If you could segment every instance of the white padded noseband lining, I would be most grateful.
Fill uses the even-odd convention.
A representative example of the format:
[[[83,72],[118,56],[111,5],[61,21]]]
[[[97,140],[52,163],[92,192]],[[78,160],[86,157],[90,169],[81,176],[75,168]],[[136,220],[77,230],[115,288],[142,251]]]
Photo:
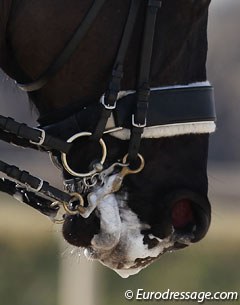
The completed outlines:
[[[180,135],[191,134],[202,134],[211,133],[215,132],[216,128],[215,122],[211,121],[201,121],[203,122],[198,122],[180,123],[148,127],[144,128],[144,131],[141,138],[154,138],[171,137]],[[203,87],[210,86],[210,83],[208,81],[202,82],[194,83],[187,85],[180,85],[165,87],[151,88],[151,91],[158,90],[168,90],[180,88],[199,87]],[[110,133],[111,136],[118,138],[122,140],[126,140],[130,139],[130,133],[131,133],[130,129],[122,128],[122,129]],[[106,129],[111,129],[115,127],[114,118],[112,114],[108,121]],[[128,90],[130,91],[120,91],[118,95],[118,100],[122,98],[127,95],[135,93],[135,91]]]

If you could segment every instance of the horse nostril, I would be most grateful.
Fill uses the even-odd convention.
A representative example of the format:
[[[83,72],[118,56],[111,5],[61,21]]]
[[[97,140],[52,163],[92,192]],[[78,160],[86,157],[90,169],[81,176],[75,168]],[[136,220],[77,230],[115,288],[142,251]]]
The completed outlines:
[[[171,218],[172,224],[176,232],[183,235],[187,235],[191,236],[192,234],[191,242],[196,242],[202,239],[206,234],[208,230],[210,223],[210,210],[208,201],[206,202],[198,202],[185,198],[177,201],[173,204],[171,211]]]
[[[171,213],[172,223],[173,227],[177,230],[183,230],[190,226],[191,226],[195,223],[195,219],[193,211],[191,204],[191,201],[187,199],[183,199],[179,201],[178,201],[173,205]]]

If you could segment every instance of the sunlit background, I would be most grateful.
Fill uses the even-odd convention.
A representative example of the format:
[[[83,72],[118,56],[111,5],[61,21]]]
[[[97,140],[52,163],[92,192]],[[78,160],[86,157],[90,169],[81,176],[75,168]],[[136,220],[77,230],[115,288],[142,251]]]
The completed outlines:
[[[209,188],[212,205],[212,225],[206,238],[200,243],[182,251],[165,255],[159,261],[136,276],[123,280],[111,271],[91,262],[86,261],[81,253],[74,251],[62,242],[59,225],[54,225],[46,218],[30,208],[16,202],[7,196],[1,194],[0,201],[0,305],[95,305],[112,304],[117,305],[130,303],[124,297],[124,290],[142,288],[148,291],[164,291],[168,289],[175,291],[240,291],[240,274],[239,270],[240,250],[240,132],[239,124],[240,118],[240,40],[239,36],[240,20],[240,2],[236,0],[213,0],[209,18],[209,44],[208,73],[209,79],[215,87],[218,118],[218,130],[212,137],[209,158]],[[46,156],[0,143],[1,159],[9,163],[15,163],[20,167],[48,180],[57,185],[61,185],[58,172],[54,169]],[[5,75],[0,74],[0,113],[35,126],[35,113],[29,106],[25,95],[18,90],[12,81],[7,79]],[[180,301],[177,304],[194,304]],[[139,303],[132,300],[131,304]]]

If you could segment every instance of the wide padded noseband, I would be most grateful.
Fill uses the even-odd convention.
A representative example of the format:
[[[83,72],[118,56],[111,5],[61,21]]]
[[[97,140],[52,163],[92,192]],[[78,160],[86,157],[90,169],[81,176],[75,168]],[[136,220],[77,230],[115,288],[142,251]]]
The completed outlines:
[[[182,87],[161,89],[161,88],[152,89],[149,100],[149,106],[146,127],[162,127],[170,125],[183,125],[187,123],[210,122],[215,125],[216,116],[213,87],[207,85],[205,86],[186,86]],[[63,139],[66,139],[76,133],[86,131],[93,132],[100,117],[101,113],[101,103],[94,103],[77,111],[72,115],[62,120],[46,126],[44,128],[47,132],[55,136],[58,136]],[[115,124],[114,127],[121,127],[124,129],[131,129],[136,97],[136,93],[130,91],[129,94],[127,93],[118,100],[116,109],[113,111],[113,115]],[[64,116],[64,109],[58,112]],[[50,116],[50,121],[54,121],[54,118],[51,119],[51,115],[48,115],[48,120]]]

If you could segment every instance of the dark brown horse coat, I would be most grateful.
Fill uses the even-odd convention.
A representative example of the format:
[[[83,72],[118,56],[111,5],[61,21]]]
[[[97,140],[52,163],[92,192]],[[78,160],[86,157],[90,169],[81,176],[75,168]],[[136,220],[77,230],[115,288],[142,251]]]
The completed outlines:
[[[1,57],[5,55],[9,57],[5,70],[14,78],[23,81],[19,68],[31,79],[38,77],[48,66],[62,48],[77,26],[89,7],[91,1],[69,1],[67,5],[65,1],[59,0],[50,1],[46,0],[39,1],[17,0],[13,1],[1,0]],[[54,108],[77,102],[82,99],[98,99],[105,90],[120,41],[121,33],[125,23],[129,7],[130,0],[107,1],[107,2],[87,36],[83,41],[74,55],[66,65],[46,87],[34,95],[34,100],[40,113],[49,110],[50,105]],[[206,79],[205,65],[207,50],[206,30],[207,22],[207,8],[210,1],[168,0],[163,5],[158,17],[152,68],[152,86],[162,86],[176,84],[187,84]],[[142,8],[128,53],[125,68],[125,76],[123,84],[124,89],[130,89],[135,87],[139,51],[144,17]]]
[[[140,222],[149,225],[141,232],[144,244],[150,248],[156,246],[158,239],[164,239],[172,229],[172,225],[182,223],[182,235],[194,228],[195,236],[192,241],[196,242],[206,234],[210,221],[210,209],[207,197],[208,185],[206,172],[208,148],[208,135],[186,135],[170,138],[142,140],[141,153],[147,162],[144,171],[138,175],[127,178],[124,188],[128,195],[127,204],[130,209],[137,217]],[[91,0],[71,0],[67,2],[62,0],[0,0],[0,64],[3,70],[13,78],[21,82],[35,79],[46,69],[71,36],[91,4]],[[109,78],[129,9],[130,0],[108,0],[90,30],[75,53],[59,72],[40,90],[30,94],[30,98],[35,105],[41,117],[48,114],[53,118],[55,111],[63,107],[80,106],[89,102],[97,101],[106,90]],[[151,72],[151,86],[155,87],[206,81],[207,31],[207,23],[209,0],[165,0],[158,15]],[[68,217],[63,228],[65,238],[74,245],[88,247],[94,235],[100,232],[99,214],[92,214],[86,221],[80,217]],[[144,15],[144,9],[142,5],[125,63],[122,90],[135,89],[136,83]],[[127,142],[110,137],[106,137],[109,150],[108,162],[110,163],[124,155],[127,148]],[[173,211],[173,206],[179,198],[188,201],[184,208]],[[78,154],[77,161],[80,157],[84,161],[86,155],[92,153],[83,151]],[[124,267],[124,263],[120,265],[112,265],[115,269]],[[176,241],[175,248],[182,248],[181,243]],[[88,119],[82,124],[87,129]],[[123,254],[121,258],[123,263],[125,258]]]

